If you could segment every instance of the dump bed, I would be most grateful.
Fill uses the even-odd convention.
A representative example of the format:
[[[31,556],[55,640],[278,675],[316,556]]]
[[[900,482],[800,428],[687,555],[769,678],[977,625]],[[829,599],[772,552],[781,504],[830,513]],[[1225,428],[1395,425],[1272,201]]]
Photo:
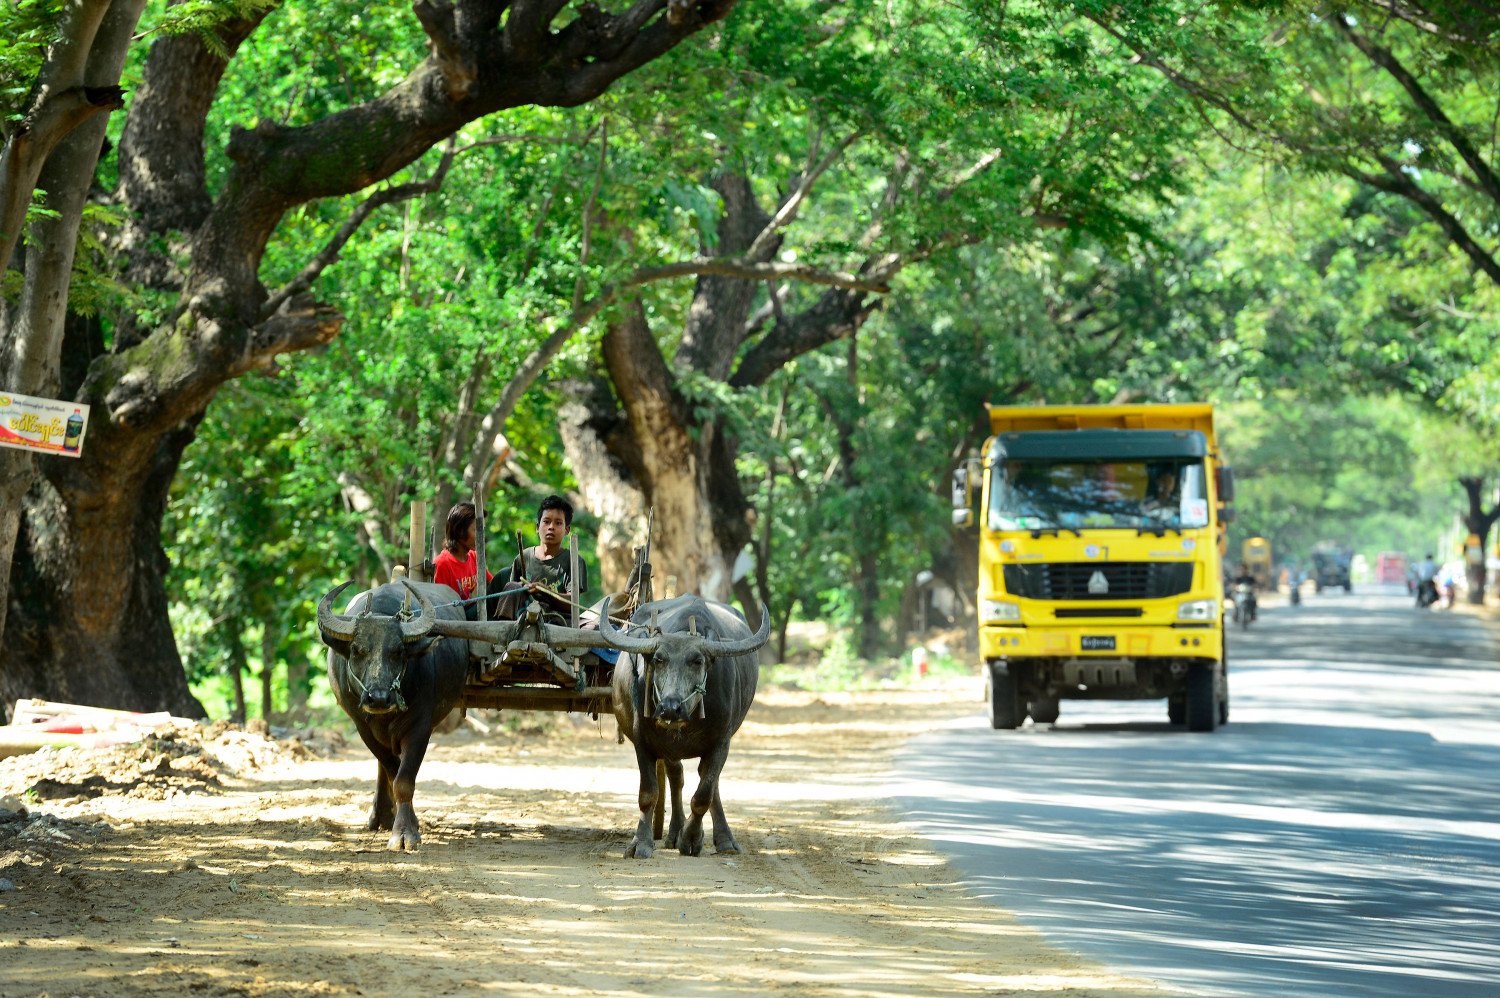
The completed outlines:
[[[1211,451],[1215,447],[1213,408],[1208,404],[1179,404],[1163,405],[1116,404],[1085,406],[988,406],[992,433],[1081,429],[1141,429],[1196,430],[1205,434]]]

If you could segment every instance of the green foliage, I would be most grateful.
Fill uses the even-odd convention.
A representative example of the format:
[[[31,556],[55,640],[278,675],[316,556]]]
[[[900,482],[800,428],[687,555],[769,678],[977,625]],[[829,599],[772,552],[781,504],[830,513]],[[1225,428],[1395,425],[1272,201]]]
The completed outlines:
[[[946,512],[946,473],[985,436],[984,402],[1229,401],[1230,447],[1244,482],[1239,525],[1299,554],[1325,536],[1379,549],[1416,545],[1452,504],[1445,480],[1460,463],[1431,456],[1456,439],[1385,396],[1418,400],[1473,425],[1461,451],[1494,462],[1500,377],[1492,342],[1500,301],[1428,213],[1351,175],[1379,148],[1421,174],[1479,231],[1493,233],[1494,211],[1448,176],[1456,165],[1386,77],[1360,62],[1300,3],[919,2],[797,2],[739,5],[707,44],[682,47],[582,109],[516,109],[464,128],[440,192],[378,210],[312,290],[346,317],[337,340],[227,389],[205,417],[175,485],[167,532],[179,637],[193,676],[212,683],[228,662],[256,661],[268,626],[282,661],[317,660],[312,601],[345,577],[367,582],[404,557],[406,504],[458,479],[471,439],[458,440],[457,465],[443,449],[460,417],[485,413],[531,351],[589,300],[642,267],[718,252],[716,172],[736,169],[770,205],[847,140],[781,237],[779,259],[846,271],[888,252],[912,261],[857,337],[802,356],[756,390],[676,372],[696,422],[734,433],[775,618],[827,618],[845,630],[813,683],[861,682],[862,571],[875,564],[875,620],[888,647],[898,646],[916,573],[930,569],[964,587]],[[231,62],[207,125],[210,189],[223,187],[229,130],[264,118],[301,125],[376,96],[402,78],[427,42],[407,3],[282,3]],[[554,426],[568,379],[597,373],[596,327],[578,334],[505,425],[513,472],[490,497],[491,549],[531,523],[537,497],[572,482]],[[1494,70],[1469,48],[1432,43],[1397,25],[1387,39],[1428,78],[1464,128],[1492,119]],[[271,290],[290,280],[348,217],[361,196],[307,204],[282,220],[259,275]],[[78,307],[170,318],[171,300],[115,283],[97,253],[113,220],[100,209],[74,291]],[[58,4],[0,5],[0,67],[34,58]],[[691,281],[639,289],[669,361],[685,321]],[[1243,123],[1133,58],[1141,48],[1227,92]],[[200,30],[254,3],[169,6],[146,30]],[[795,285],[777,303],[789,315],[814,302],[824,289]],[[428,178],[443,152],[436,148],[389,183]],[[473,413],[459,412],[471,376]]]
[[[1433,550],[1440,532],[1449,525],[1455,501],[1454,469],[1434,463],[1428,431],[1414,405],[1397,399],[1347,399],[1334,404],[1310,403],[1284,392],[1260,402],[1243,403],[1221,409],[1224,445],[1237,471],[1236,520],[1229,533],[1231,554],[1250,536],[1268,537],[1277,560],[1308,564],[1314,544],[1326,540],[1366,553],[1371,562],[1377,552]]]
[[[60,0],[20,0],[20,2],[0,4],[0,122],[7,133],[23,115],[37,75],[43,64],[48,45],[55,39],[60,28],[64,3]]]

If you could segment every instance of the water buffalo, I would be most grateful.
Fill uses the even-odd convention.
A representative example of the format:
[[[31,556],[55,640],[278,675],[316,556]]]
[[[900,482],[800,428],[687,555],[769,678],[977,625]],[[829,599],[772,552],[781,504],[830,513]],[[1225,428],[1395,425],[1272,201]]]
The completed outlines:
[[[645,633],[627,634],[614,627],[606,615],[600,615],[600,632],[611,645],[628,654],[621,655],[613,673],[612,706],[621,732],[634,744],[640,775],[639,803],[641,818],[625,857],[648,858],[655,852],[652,819],[661,791],[658,763],[662,763],[671,788],[671,822],[663,842],[686,855],[700,855],[703,843],[702,818],[712,809],[715,848],[721,853],[741,852],[724,815],[718,783],[733,734],[738,730],[753,702],[759,673],[756,651],[767,642],[770,632],[769,615],[762,606],[760,630],[753,634],[741,614],[724,604],[686,595],[641,606],[632,617],[632,625],[645,625]],[[699,784],[692,797],[692,816],[684,821],[681,794],[683,779],[682,759],[699,757]]]
[[[469,666],[468,642],[431,633],[438,621],[465,620],[462,607],[432,605],[434,600],[446,604],[458,597],[448,586],[402,580],[356,595],[342,615],[332,611],[333,601],[350,583],[339,585],[320,600],[317,613],[320,638],[329,647],[328,668],[330,685],[340,706],[348,713],[379,766],[374,803],[368,825],[371,830],[391,830],[388,849],[412,849],[420,843],[419,823],[412,805],[416,775],[426,752],[434,724],[447,716],[459,702]],[[409,595],[414,596],[421,612],[409,618],[401,615]]]

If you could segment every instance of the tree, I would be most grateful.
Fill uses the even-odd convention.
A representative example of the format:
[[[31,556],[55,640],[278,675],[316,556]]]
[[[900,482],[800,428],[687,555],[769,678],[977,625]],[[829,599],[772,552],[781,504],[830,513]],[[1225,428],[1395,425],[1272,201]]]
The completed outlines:
[[[563,434],[585,495],[596,509],[618,509],[629,519],[650,505],[672,532],[660,535],[653,555],[687,587],[721,599],[730,595],[737,559],[752,537],[751,512],[737,466],[740,430],[731,416],[797,359],[855,337],[880,306],[881,295],[914,270],[964,246],[984,244],[992,251],[1061,227],[1120,241],[1139,229],[1132,212],[1174,186],[1173,171],[1155,152],[1187,131],[1167,87],[1134,88],[1065,45],[1043,50],[1041,36],[1071,38],[1081,25],[1030,22],[995,62],[957,66],[946,54],[975,40],[964,17],[938,18],[922,5],[897,4],[843,11],[826,29],[781,11],[736,19],[741,31],[698,58],[721,60],[703,74],[710,82],[725,80],[711,106],[724,110],[710,129],[719,144],[700,182],[713,224],[702,227],[700,254],[752,265],[791,259],[855,279],[816,287],[781,280],[756,287],[735,274],[699,276],[690,299],[670,303],[660,293],[631,303],[612,318],[602,341],[603,378],[574,388],[575,403],[564,410]],[[865,624],[874,622],[879,552],[871,549],[851,565]],[[845,431],[846,453],[839,470],[845,488],[858,488],[852,448],[860,409],[824,413]],[[759,39],[800,35],[822,39],[767,53]],[[1122,135],[1125,120],[1139,122],[1143,106],[1153,109],[1155,127]],[[745,90],[736,81],[773,75],[783,86]],[[605,565],[622,560],[601,552]]]
[[[342,317],[306,293],[277,293],[260,282],[267,249],[290,211],[310,202],[352,194],[396,176],[471,121],[521,105],[577,106],[728,13],[733,0],[641,0],[617,12],[548,0],[422,0],[412,7],[423,34],[400,33],[408,52],[423,37],[427,51],[395,85],[292,124],[263,117],[252,128],[234,127],[223,150],[227,158],[211,187],[204,137],[217,90],[237,51],[297,8],[209,4],[222,19],[208,33],[176,34],[154,40],[120,137],[115,198],[131,219],[120,239],[120,267],[147,306],[117,315],[113,325],[61,335],[64,294],[39,295],[45,271],[52,290],[65,289],[67,269],[42,252],[24,254],[23,297],[9,310],[0,346],[31,359],[6,371],[7,383],[57,387],[65,396],[95,407],[87,452],[80,461],[38,469],[30,483],[5,585],[16,610],[6,621],[0,663],[0,699],[39,692],[121,706],[198,711],[187,692],[167,617],[160,523],[170,482],[208,404],[225,382],[272,363],[275,357],[330,342]],[[76,205],[63,205],[50,190],[49,208],[75,230],[98,157],[98,143],[74,158]],[[71,233],[33,236],[36,246],[72,247]],[[55,337],[36,332],[42,315],[55,316]],[[125,42],[110,51],[123,59]]]

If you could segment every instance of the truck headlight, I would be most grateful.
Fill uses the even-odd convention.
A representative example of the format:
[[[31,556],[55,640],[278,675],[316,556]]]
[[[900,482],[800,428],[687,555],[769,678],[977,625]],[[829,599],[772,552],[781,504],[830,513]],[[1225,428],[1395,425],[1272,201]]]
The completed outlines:
[[[1179,605],[1177,616],[1178,620],[1189,620],[1212,621],[1218,618],[1219,607],[1217,600],[1197,600],[1184,602]]]
[[[1021,616],[1019,604],[1009,601],[985,599],[980,601],[979,614],[981,624],[999,621],[1019,621]]]

